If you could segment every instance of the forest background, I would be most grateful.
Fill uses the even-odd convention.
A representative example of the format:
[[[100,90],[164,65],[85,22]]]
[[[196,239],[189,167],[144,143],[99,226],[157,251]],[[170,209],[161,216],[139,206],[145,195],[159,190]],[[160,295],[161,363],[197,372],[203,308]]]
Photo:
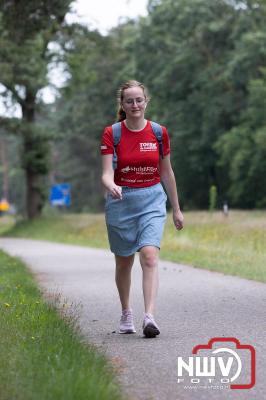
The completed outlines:
[[[147,16],[125,21],[104,35],[81,24],[66,24],[65,17],[71,4],[70,0],[23,1],[0,1],[0,95],[10,113],[0,118],[0,197],[7,197],[20,213],[31,218],[37,217],[48,203],[49,190],[52,184],[66,182],[71,184],[72,212],[102,211],[104,201],[100,178],[101,172],[100,140],[104,128],[116,120],[116,92],[121,83],[129,79],[137,79],[149,87],[151,100],[147,109],[147,117],[168,127],[171,140],[171,158],[176,177],[182,208],[186,210],[208,208],[211,188],[217,188],[219,208],[225,201],[233,208],[266,208],[266,187],[265,183],[266,159],[266,0],[149,0]],[[50,84],[48,72],[56,68],[64,83],[54,89],[57,95],[53,104],[43,102],[42,90]]]

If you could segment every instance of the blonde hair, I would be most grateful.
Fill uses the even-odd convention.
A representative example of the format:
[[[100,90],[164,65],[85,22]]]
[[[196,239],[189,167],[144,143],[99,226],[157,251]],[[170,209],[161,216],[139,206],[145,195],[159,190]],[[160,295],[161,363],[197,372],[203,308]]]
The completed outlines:
[[[122,107],[122,103],[124,96],[124,90],[134,87],[140,87],[143,91],[144,97],[145,95],[145,100],[148,101],[150,100],[149,94],[147,88],[141,83],[135,80],[129,80],[127,81],[121,85],[117,92],[118,111],[117,112],[117,123],[126,119],[126,114]]]

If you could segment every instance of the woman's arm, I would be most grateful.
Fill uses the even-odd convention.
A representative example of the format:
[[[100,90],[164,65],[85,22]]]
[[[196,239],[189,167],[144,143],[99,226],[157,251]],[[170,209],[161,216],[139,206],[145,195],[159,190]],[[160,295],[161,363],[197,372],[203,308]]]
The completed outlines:
[[[160,176],[165,188],[169,198],[173,211],[173,220],[175,227],[179,230],[183,229],[183,224],[184,218],[179,205],[177,190],[176,186],[176,182],[170,159],[170,155],[166,155],[163,159],[160,159]]]
[[[102,155],[102,181],[103,185],[108,192],[115,198],[122,199],[122,189],[121,187],[116,185],[114,181],[113,159],[113,154]]]

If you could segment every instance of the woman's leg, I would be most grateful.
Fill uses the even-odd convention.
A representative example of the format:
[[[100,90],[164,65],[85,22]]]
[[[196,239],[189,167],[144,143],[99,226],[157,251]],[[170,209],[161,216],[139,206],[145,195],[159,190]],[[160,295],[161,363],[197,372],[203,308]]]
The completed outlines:
[[[116,255],[115,257],[116,261],[116,271],[115,278],[118,291],[121,303],[122,311],[124,310],[128,310],[129,308],[129,298],[131,282],[131,272],[134,261],[134,256],[136,255],[133,255],[126,257]]]
[[[158,287],[159,282],[158,275],[158,267],[159,249],[154,246],[145,246],[140,249],[140,261],[143,273],[143,289],[145,312],[147,314],[152,314],[154,313],[156,297],[157,297]]]

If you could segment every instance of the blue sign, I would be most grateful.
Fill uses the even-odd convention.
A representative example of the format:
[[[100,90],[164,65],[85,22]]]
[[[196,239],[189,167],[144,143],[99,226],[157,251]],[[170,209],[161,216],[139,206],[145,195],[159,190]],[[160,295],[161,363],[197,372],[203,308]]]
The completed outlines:
[[[71,204],[70,185],[71,184],[64,183],[63,184],[59,184],[51,186],[50,196],[49,201],[50,199],[50,204],[53,206],[70,206]]]

